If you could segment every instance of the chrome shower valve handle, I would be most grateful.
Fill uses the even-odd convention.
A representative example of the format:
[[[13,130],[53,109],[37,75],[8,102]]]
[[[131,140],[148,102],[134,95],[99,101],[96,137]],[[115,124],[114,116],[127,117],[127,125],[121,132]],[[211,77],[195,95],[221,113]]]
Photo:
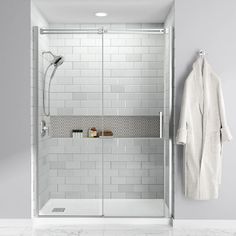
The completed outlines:
[[[41,124],[41,136],[44,137],[49,129],[46,125],[46,121],[44,120],[42,120],[40,126]]]

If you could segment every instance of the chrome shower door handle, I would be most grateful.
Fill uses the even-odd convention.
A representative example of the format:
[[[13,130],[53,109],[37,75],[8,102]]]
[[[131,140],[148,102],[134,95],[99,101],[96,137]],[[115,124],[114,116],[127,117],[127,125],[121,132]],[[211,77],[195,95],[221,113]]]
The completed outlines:
[[[159,112],[159,138],[162,138],[163,136],[163,113],[161,112]]]

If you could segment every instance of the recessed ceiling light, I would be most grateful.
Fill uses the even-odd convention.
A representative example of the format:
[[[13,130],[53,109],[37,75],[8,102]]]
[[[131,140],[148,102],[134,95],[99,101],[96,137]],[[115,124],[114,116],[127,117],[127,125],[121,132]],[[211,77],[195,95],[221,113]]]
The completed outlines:
[[[98,12],[94,14],[98,17],[103,17],[107,16],[107,13],[103,12]]]

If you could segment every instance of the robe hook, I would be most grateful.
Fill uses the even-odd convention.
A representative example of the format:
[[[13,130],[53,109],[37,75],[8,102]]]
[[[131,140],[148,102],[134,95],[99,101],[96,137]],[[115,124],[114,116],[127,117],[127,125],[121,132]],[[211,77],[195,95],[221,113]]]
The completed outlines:
[[[206,54],[204,50],[200,50],[199,52],[199,56],[205,56]]]

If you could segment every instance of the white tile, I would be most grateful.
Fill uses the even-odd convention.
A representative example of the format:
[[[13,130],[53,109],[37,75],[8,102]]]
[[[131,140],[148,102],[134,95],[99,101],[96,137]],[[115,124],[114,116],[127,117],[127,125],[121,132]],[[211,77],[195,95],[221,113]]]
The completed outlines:
[[[96,69],[90,70],[84,69],[86,70],[80,70],[81,76],[86,77],[100,77],[101,79],[102,74],[100,69]]]
[[[67,161],[66,164],[66,169],[77,169],[81,168],[81,163],[76,161]]]
[[[111,61],[115,62],[118,61],[122,61],[122,62],[126,60],[126,55],[124,54],[119,54],[121,55],[117,54],[118,55],[114,54],[112,55],[111,56]]]
[[[104,191],[107,192],[118,192],[118,185],[110,185],[106,184],[105,186],[104,184]]]
[[[126,177],[126,183],[129,184],[141,184],[141,177],[137,177],[129,176],[130,177]]]
[[[65,60],[68,61],[74,62],[75,61],[81,61],[81,55],[79,54],[66,54],[65,56]]]
[[[111,184],[125,184],[126,182],[126,178],[124,177],[111,177]]]
[[[125,45],[128,46],[132,46],[132,47],[136,46],[140,46],[141,44],[141,40],[137,38],[134,38],[130,39],[126,39],[125,41]]]
[[[137,169],[141,168],[141,162],[136,162],[132,161],[134,162],[127,162],[127,168],[130,169]]]
[[[93,108],[102,107],[102,101],[98,101],[94,100],[95,101],[82,101],[80,102],[81,106],[82,107]]]
[[[81,43],[80,39],[65,39],[65,46],[72,46],[70,47],[75,46],[80,46],[81,44]]]
[[[71,46],[63,47],[59,46],[61,47],[57,47],[57,54],[72,54],[73,51],[73,47]],[[64,61],[63,65],[65,63]]]
[[[163,55],[161,54],[143,54],[142,57],[142,61],[163,61]]]
[[[65,44],[65,40],[63,39],[53,39],[49,40],[49,45],[52,46],[64,46]]]
[[[71,108],[57,108],[57,113],[54,115],[69,115],[73,114],[73,109]]]
[[[141,101],[132,100],[128,100],[124,103],[126,103],[126,107],[130,108],[131,106],[131,108],[134,107],[141,107]]]
[[[100,38],[96,39],[81,39],[81,46],[101,46],[102,44],[102,42]]]
[[[123,46],[127,44],[125,39],[111,39],[111,46]]]
[[[63,85],[68,84],[72,84],[72,77],[56,77],[54,81],[52,82],[52,86],[56,85],[54,84]]]
[[[133,47],[128,47],[124,46],[126,47],[119,47],[119,54],[125,54],[123,55],[129,54],[133,54],[134,52],[134,51]]]
[[[82,89],[81,85],[65,85],[64,88],[65,92],[80,92]]]
[[[142,59],[141,54],[129,54],[131,55],[126,55],[126,61],[130,61],[135,62],[143,60]]]
[[[64,85],[53,85],[55,86],[51,86],[51,92],[64,92]]]
[[[53,99],[50,103],[51,107],[54,108],[59,108],[64,107],[64,101],[59,100],[61,101],[53,101]]]
[[[164,44],[164,42],[163,38],[157,37],[153,38],[143,38],[142,41],[142,46],[163,46]]]
[[[81,88],[81,92],[90,92],[88,93],[96,92],[94,93],[102,92],[102,86],[98,85],[82,85]]]
[[[69,100],[73,100],[71,99],[76,100],[87,100],[87,94],[85,93],[70,93],[70,94],[72,98]]]
[[[74,70],[66,70],[65,72],[65,76],[69,76],[72,77],[77,76],[81,76],[81,70],[77,70],[73,69]]]
[[[106,108],[105,106],[104,111],[104,115],[118,115],[118,110],[115,108]]]
[[[88,53],[89,51],[88,52],[89,48],[90,47],[86,47],[80,46],[82,47],[74,46],[73,44],[73,54],[77,54]]]
[[[125,87],[121,85],[112,85],[111,87],[111,91],[115,93],[125,92]]]
[[[65,178],[63,177],[52,177],[52,175],[49,179],[49,183],[52,184],[64,184],[65,182]]]
[[[65,103],[65,107],[70,107],[74,108],[75,107],[81,107],[81,101],[66,101]]]
[[[59,191],[73,191],[71,192],[76,191],[74,192],[78,191],[82,191],[87,192],[88,190],[88,185],[59,185],[58,187]]]

